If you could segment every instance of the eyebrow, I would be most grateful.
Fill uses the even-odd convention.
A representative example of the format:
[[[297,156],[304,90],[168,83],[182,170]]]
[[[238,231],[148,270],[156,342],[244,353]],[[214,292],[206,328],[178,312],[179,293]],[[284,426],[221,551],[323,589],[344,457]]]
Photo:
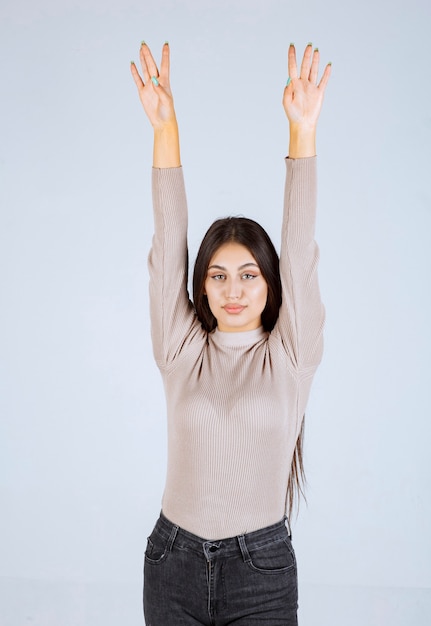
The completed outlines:
[[[256,267],[259,269],[259,267],[256,263],[248,262],[238,267],[238,270],[241,270],[251,266]],[[225,267],[220,265],[214,264],[210,266],[209,265],[208,270],[213,269],[217,269],[225,271],[227,271]]]

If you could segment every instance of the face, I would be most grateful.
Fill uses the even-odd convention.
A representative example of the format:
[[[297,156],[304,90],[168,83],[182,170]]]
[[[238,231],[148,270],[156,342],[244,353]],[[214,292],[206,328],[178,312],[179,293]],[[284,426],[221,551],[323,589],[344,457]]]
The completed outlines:
[[[210,309],[217,321],[217,325],[220,331],[229,332],[240,332],[257,329],[261,324],[261,315],[266,305],[268,291],[267,284],[261,273],[258,264],[247,247],[237,243],[227,243],[219,248],[210,261],[204,287]]]

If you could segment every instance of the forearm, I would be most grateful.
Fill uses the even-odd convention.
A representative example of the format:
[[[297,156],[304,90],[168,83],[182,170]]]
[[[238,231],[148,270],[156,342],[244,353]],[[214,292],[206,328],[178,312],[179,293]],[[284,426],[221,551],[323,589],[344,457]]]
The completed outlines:
[[[181,166],[179,137],[178,126],[176,119],[159,129],[154,129],[153,163],[153,167],[158,168],[172,168]]]
[[[193,308],[189,300],[187,289],[188,272],[187,241],[187,201],[182,168],[152,168],[152,192],[154,215],[154,232],[151,249],[148,259],[150,278],[150,308],[152,333],[155,357],[159,366],[165,366],[178,354],[186,331],[190,326],[194,317]]]
[[[286,158],[286,178],[284,200],[284,210],[280,259],[280,271],[283,290],[282,302],[278,322],[278,327],[295,368],[304,370],[315,367],[320,361],[322,349],[322,332],[324,317],[324,310],[320,298],[317,270],[319,253],[314,237],[316,210],[317,177],[316,166],[316,158],[299,158]]]
[[[301,125],[290,124],[290,132],[289,149],[288,156],[293,159],[312,157],[316,155],[316,128],[305,128]]]

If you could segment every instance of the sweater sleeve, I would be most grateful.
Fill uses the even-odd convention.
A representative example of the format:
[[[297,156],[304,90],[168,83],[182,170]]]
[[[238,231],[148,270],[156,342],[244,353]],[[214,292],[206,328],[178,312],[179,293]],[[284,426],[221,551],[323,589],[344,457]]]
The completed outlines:
[[[278,320],[273,332],[278,334],[294,370],[301,374],[313,373],[321,360],[323,348],[323,331],[325,312],[320,296],[317,271],[319,251],[314,239],[316,212],[316,157],[297,159],[286,159],[286,175],[280,261],[280,269],[282,285],[282,302]]]
[[[187,229],[187,204],[182,167],[161,169],[152,168],[152,185],[154,220],[154,234],[148,260],[150,280],[150,304],[151,332],[154,356],[157,364],[160,368],[168,366],[176,357],[180,351],[186,338],[197,323],[193,305],[190,301],[187,288],[188,274]]]

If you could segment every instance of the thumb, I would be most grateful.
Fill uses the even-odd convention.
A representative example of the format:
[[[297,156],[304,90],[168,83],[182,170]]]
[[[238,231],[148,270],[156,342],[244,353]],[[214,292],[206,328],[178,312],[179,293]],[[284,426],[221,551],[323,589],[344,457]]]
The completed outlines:
[[[285,88],[284,93],[289,95],[291,97],[293,94],[293,86],[292,79],[289,77],[288,77]]]
[[[293,99],[293,92],[294,92],[291,78],[289,77],[283,92],[283,99],[282,99],[284,107],[288,106],[292,101]]]
[[[169,99],[170,99],[170,95],[167,90],[163,87],[159,80],[156,76],[152,76],[151,79],[153,86],[153,87],[158,94],[159,97],[162,102],[162,103],[166,104]]]

